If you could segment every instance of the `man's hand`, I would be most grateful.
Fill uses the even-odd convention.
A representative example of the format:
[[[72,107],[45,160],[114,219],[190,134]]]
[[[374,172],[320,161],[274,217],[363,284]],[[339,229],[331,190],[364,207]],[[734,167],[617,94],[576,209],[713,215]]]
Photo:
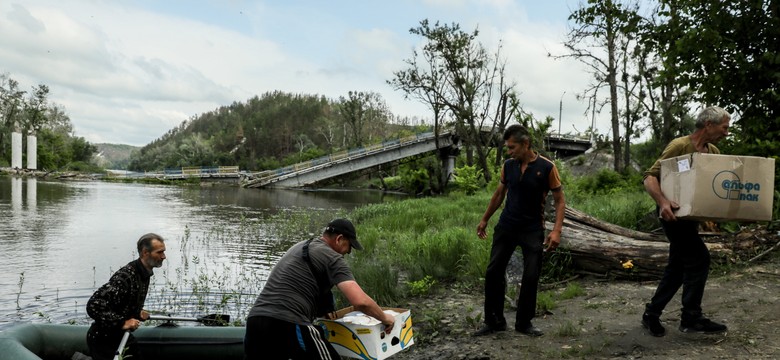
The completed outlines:
[[[394,327],[395,319],[395,317],[390,315],[386,313],[384,313],[384,319],[381,320],[385,327],[384,331],[387,335],[391,332]]]
[[[544,242],[544,251],[553,251],[559,246],[560,242],[560,235],[561,231],[559,230],[552,230],[547,236]]]
[[[137,319],[132,318],[126,320],[123,325],[122,330],[133,331],[134,331],[140,327],[141,323],[141,321]]]
[[[673,212],[678,209],[679,209],[679,205],[673,201],[664,201],[659,207],[659,216],[664,220],[670,222],[676,221],[677,219]]]
[[[486,229],[487,225],[487,222],[483,220],[478,224],[477,229],[477,234],[480,239],[486,239],[487,237]]]

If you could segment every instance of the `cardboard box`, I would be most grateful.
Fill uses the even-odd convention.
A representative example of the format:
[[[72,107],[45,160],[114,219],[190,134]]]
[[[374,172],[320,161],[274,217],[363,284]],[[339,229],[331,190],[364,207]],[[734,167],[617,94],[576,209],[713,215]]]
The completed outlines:
[[[344,322],[345,315],[355,315],[352,307],[337,310],[335,320],[319,319],[313,323],[324,328],[327,339],[341,355],[352,358],[378,360],[384,359],[412,345],[413,341],[412,321],[410,311],[406,309],[392,308],[381,308],[385,310],[392,310],[398,313],[393,330],[388,334],[384,333],[382,324],[366,325]]]
[[[699,220],[771,221],[774,195],[775,159],[747,156],[720,155],[701,153],[693,153],[661,161],[661,190],[666,197],[681,206],[675,213],[678,218]]]

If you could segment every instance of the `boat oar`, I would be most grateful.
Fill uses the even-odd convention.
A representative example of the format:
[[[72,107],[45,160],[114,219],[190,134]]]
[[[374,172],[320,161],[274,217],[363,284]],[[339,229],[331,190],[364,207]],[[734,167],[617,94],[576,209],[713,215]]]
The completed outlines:
[[[152,315],[149,316],[149,320],[159,320],[171,322],[172,321],[190,321],[199,322],[207,326],[225,326],[230,323],[230,315],[226,314],[211,314],[195,318],[179,317]]]
[[[130,333],[129,331],[125,331],[125,332],[117,350],[113,359],[114,360],[119,360],[121,355],[128,340]]]

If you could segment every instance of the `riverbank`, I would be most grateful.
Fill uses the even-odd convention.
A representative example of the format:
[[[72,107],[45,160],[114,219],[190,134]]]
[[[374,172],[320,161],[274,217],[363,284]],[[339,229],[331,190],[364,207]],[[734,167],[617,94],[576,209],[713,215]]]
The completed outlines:
[[[777,310],[780,302],[780,254],[776,250],[762,262],[734,269],[726,275],[710,277],[703,302],[705,315],[728,326],[729,332],[717,335],[689,334],[678,332],[680,309],[680,291],[674,298],[661,318],[668,335],[659,338],[651,336],[640,324],[644,304],[653,294],[658,281],[635,282],[610,280],[594,277],[579,278],[570,282],[553,286],[549,290],[556,306],[547,312],[539,312],[533,323],[546,333],[537,339],[513,332],[514,309],[508,307],[506,314],[510,330],[482,337],[472,337],[471,333],[481,324],[478,320],[483,302],[482,289],[443,288],[426,297],[410,299],[405,305],[412,309],[415,328],[415,345],[392,358],[396,360],[447,359],[482,360],[591,358],[608,359],[780,359],[780,314]],[[564,296],[574,286],[583,290],[575,297],[568,299]]]

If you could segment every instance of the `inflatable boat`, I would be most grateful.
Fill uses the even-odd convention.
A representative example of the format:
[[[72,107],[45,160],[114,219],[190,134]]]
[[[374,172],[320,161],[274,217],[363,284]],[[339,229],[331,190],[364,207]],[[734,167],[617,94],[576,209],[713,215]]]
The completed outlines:
[[[202,326],[143,326],[133,333],[139,344],[139,350],[145,360],[209,359],[242,360],[244,355],[243,346],[245,327],[224,326],[220,327]],[[89,327],[84,325],[34,324],[22,324],[0,332],[0,360],[58,360],[85,359],[89,352],[86,342],[86,334]]]

